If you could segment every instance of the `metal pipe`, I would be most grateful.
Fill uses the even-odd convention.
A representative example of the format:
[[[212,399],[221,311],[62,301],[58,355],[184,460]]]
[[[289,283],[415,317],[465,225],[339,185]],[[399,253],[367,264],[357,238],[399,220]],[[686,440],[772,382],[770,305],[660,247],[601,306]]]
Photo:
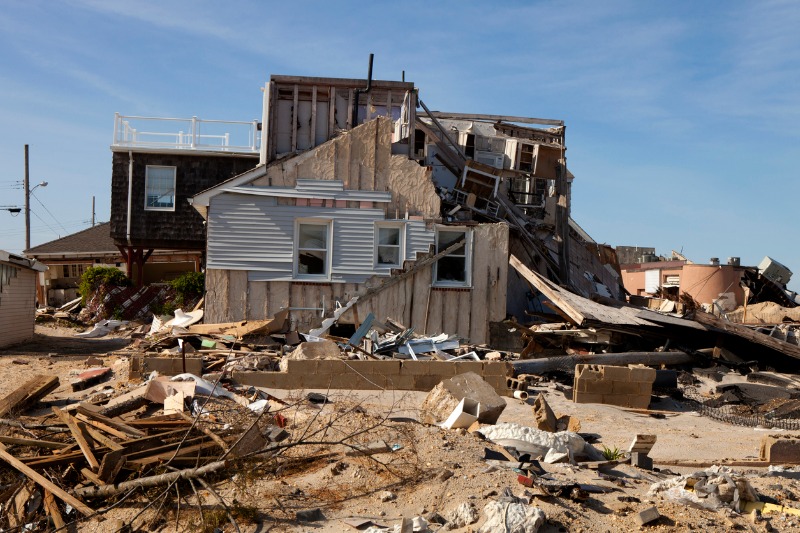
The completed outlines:
[[[132,211],[133,169],[133,164],[132,151],[129,151],[129,159],[128,182],[128,195],[127,216],[126,239],[128,245],[131,245],[131,221]]]
[[[370,92],[372,83],[373,62],[374,54],[370,53],[369,59],[367,85],[364,90],[358,89],[354,89],[354,104],[351,119],[351,128],[355,128],[358,124],[358,111],[359,97],[362,93],[365,94]]]

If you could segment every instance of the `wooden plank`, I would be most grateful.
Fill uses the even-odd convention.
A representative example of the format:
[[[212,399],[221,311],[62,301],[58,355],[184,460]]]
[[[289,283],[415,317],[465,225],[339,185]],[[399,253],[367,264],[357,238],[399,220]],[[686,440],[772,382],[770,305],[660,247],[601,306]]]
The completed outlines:
[[[90,435],[92,439],[102,445],[107,447],[112,450],[121,450],[125,447],[114,441],[109,437],[108,437],[100,431],[88,425],[85,428],[86,432]]]
[[[329,117],[327,139],[330,139],[333,135],[334,130],[336,125],[335,122],[335,118],[336,88],[332,85],[329,90]]]
[[[92,483],[97,486],[101,486],[105,484],[99,479],[99,478],[96,474],[89,469],[85,467],[81,469],[81,474]]]
[[[80,449],[90,466],[94,469],[98,469],[100,465],[94,454],[91,446],[85,435],[80,422],[78,422],[70,415],[67,412],[53,406],[52,410],[61,421],[67,425],[76,441]]]
[[[80,404],[77,409],[78,413],[85,415],[87,417],[111,427],[124,433],[131,437],[146,437],[145,433],[119,420],[107,417],[88,408],[84,405]]]
[[[4,445],[0,442],[0,458],[7,462],[11,466],[31,479],[48,491],[86,516],[90,516],[95,513],[88,505],[68,493],[31,468],[26,465],[9,453]]]
[[[465,308],[459,308],[459,294],[464,291],[449,289],[442,290],[442,331],[449,334],[457,332],[458,320],[460,314],[465,313],[469,313],[469,307]]]
[[[0,417],[4,417],[10,413],[19,411],[34,403],[55,389],[59,386],[59,381],[57,376],[42,375],[34,376],[22,385],[0,400]]]
[[[5,436],[0,436],[0,443],[25,446],[29,446],[50,449],[59,449],[67,447],[68,445],[64,443],[58,442],[41,440],[20,438]]]
[[[317,111],[317,87],[315,84],[312,88],[311,115],[311,120],[309,138],[309,149],[316,146],[316,133]]]
[[[518,259],[512,254],[508,262],[538,291],[569,316],[576,325],[583,326],[586,321],[594,321],[608,324],[660,327],[656,324],[625,313],[618,309],[606,306],[562,289],[539,274],[530,270]]]
[[[43,503],[46,511],[53,521],[53,524],[57,530],[64,529],[66,525],[56,503],[52,492],[46,489],[44,491]]]
[[[561,120],[501,115],[473,114],[452,113],[435,111],[430,111],[429,114],[437,118],[463,120],[474,120],[490,122],[495,122],[500,121],[533,124],[556,126],[563,126],[565,122]]]
[[[115,450],[108,453],[102,459],[100,468],[97,475],[99,479],[106,483],[112,483],[114,479],[125,463],[122,450]]]
[[[726,321],[713,315],[697,310],[694,313],[694,320],[704,325],[712,327],[730,334],[777,351],[785,355],[793,358],[800,359],[800,347],[787,342],[753,330],[743,325]]]

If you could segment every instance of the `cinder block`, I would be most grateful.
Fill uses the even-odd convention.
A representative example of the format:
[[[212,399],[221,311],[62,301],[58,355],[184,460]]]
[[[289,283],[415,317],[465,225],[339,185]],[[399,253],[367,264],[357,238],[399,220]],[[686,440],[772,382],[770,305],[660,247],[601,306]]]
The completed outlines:
[[[761,459],[774,464],[791,463],[800,463],[800,439],[796,436],[767,435],[762,437],[761,450]]]
[[[483,375],[483,362],[479,361],[457,361],[453,363],[455,366],[454,376],[460,374],[467,372],[473,372],[479,375]]]
[[[653,383],[656,378],[656,370],[642,365],[632,365],[629,367],[630,371],[630,380],[637,382]]]
[[[573,399],[574,403],[604,403],[604,396],[601,394],[583,393],[585,392],[574,391],[573,395]]]
[[[414,375],[414,390],[421,391],[429,391],[437,385],[444,379],[447,379],[439,375]]]
[[[630,395],[625,397],[626,399],[627,407],[639,409],[648,409],[649,407],[651,396],[649,395]]]
[[[373,361],[375,360],[357,361],[348,361],[348,364],[356,371],[362,374],[371,374],[386,375],[397,374],[400,372],[401,362],[398,360]]]
[[[401,362],[401,371],[403,374],[414,375],[428,375],[429,371],[428,365],[432,362],[430,361],[422,361],[406,360]]]
[[[426,361],[422,363],[426,365],[427,372],[425,374],[433,376],[439,376],[443,379],[447,379],[458,374],[456,364],[445,361]],[[479,370],[480,373],[483,370]]]
[[[605,395],[608,394],[612,394],[616,391],[613,390],[615,382],[606,380],[602,381],[589,381],[581,380],[578,382],[577,391],[582,392]]]
[[[631,452],[631,465],[640,468],[648,470],[653,470],[653,460],[645,453],[635,452]]]
[[[653,384],[652,383],[642,382],[638,382],[639,388],[639,395],[648,396],[648,397],[652,395]]]
[[[578,364],[575,368],[575,379],[588,380],[586,381],[593,380],[595,381],[603,379],[603,376],[599,369],[597,365]]]
[[[290,374],[314,374],[318,372],[319,360],[311,359],[313,360],[305,360],[287,359],[287,372]]]
[[[512,366],[508,363],[504,362],[483,362],[483,377],[496,375],[509,376],[513,375],[513,370]]]
[[[619,381],[615,380],[611,382],[612,386],[612,393],[616,395],[640,395],[640,383],[627,381]]]
[[[414,376],[410,375],[394,374],[396,375],[389,375],[384,377],[386,382],[386,388],[392,390],[414,390]]]
[[[316,372],[319,374],[336,375],[348,372],[345,361],[336,359],[317,360],[317,368]]]
[[[134,355],[131,359],[129,365],[130,373],[144,376],[155,370],[162,375],[172,376],[183,373],[183,360],[179,357],[157,357],[138,355]],[[191,373],[199,376],[202,375],[203,363],[202,358],[194,357],[186,357],[185,364],[187,373]]]
[[[603,379],[615,381],[631,381],[630,376],[631,376],[630,369],[626,367],[604,365],[600,368],[602,368],[602,373]]]

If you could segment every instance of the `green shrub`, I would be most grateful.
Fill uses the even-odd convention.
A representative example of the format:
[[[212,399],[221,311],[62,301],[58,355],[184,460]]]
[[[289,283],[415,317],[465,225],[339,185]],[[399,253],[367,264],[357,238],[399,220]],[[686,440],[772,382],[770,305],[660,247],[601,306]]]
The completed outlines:
[[[204,292],[204,273],[200,272],[187,272],[168,283],[176,290],[177,295],[179,302],[184,302],[194,297],[201,296]]]
[[[79,292],[82,298],[82,303],[85,304],[90,295],[96,291],[102,285],[120,286],[123,287],[131,285],[131,282],[123,272],[116,268],[112,267],[89,267],[82,275],[79,287]]]

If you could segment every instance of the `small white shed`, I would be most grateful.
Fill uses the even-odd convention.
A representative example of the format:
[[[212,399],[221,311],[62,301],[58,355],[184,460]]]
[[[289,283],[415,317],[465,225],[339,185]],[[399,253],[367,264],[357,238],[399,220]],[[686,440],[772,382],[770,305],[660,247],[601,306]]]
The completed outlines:
[[[47,266],[35,260],[15,255],[0,249],[0,348],[25,341],[32,338],[34,334],[35,313],[36,307],[36,277],[38,272],[43,272],[47,270]]]

